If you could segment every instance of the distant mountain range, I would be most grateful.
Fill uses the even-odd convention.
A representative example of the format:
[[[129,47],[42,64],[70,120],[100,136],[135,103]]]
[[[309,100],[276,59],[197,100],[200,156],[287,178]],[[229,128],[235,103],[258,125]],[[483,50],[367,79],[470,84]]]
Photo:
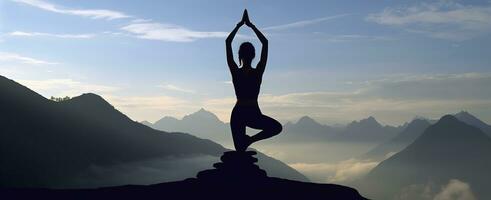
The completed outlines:
[[[371,171],[364,179],[359,187],[369,198],[378,199],[392,199],[404,192],[414,188],[418,185],[435,184],[438,188],[452,179],[456,179],[469,184],[473,192],[477,195],[478,199],[491,199],[491,192],[489,189],[489,183],[491,176],[491,138],[480,129],[461,121],[457,118],[451,115],[446,115],[433,125],[429,126],[417,139],[404,149],[382,162]],[[413,121],[411,128],[417,132],[428,123],[420,121]],[[462,117],[464,113],[455,115]],[[412,138],[414,134],[410,134]]]
[[[363,119],[359,121],[354,121],[349,124],[339,133],[334,136],[332,140],[336,141],[351,142],[368,142],[372,143],[379,144],[390,139],[396,135],[397,133],[401,131],[402,127],[396,127],[385,125],[387,126],[382,126],[375,118],[370,116],[369,118]]]
[[[359,121],[354,121],[343,127],[338,126],[334,127],[321,124],[310,117],[304,116],[294,123],[289,122],[284,125],[283,131],[279,136],[275,137],[275,141],[290,143],[319,142],[364,142],[378,144],[388,140],[394,136],[403,129],[403,126],[396,127],[390,126],[382,126],[373,116]],[[201,108],[199,111],[186,116],[182,120],[167,116],[152,124],[146,120],[141,123],[158,130],[173,132],[183,132],[190,133],[198,137],[224,143],[232,144],[232,140],[230,131],[229,124],[221,121],[212,113]]]
[[[307,116],[303,116],[295,123],[289,122],[284,125],[283,132],[278,136],[278,140],[284,142],[302,142],[327,141],[339,131],[338,129],[325,125],[319,123],[313,119]]]
[[[136,173],[134,169],[148,169],[153,160],[158,160],[160,170],[166,170],[168,174],[189,167],[199,167],[188,165],[178,165],[178,160],[182,158],[206,157],[216,158],[222,154],[226,149],[214,142],[183,133],[171,133],[155,130],[132,120],[117,110],[103,99],[95,94],[85,94],[65,101],[57,102],[49,100],[21,85],[0,75],[0,187],[87,187],[86,183],[79,180],[104,179],[112,173],[115,177],[120,177],[122,181],[111,182],[113,185],[138,184],[143,183],[137,179],[149,179],[158,175],[149,170],[144,170],[144,175]],[[278,160],[259,154],[259,165],[272,176],[305,181],[307,180],[303,175]],[[107,170],[117,168],[126,170],[129,162],[135,167],[125,171]],[[188,176],[193,176],[197,172],[187,172]],[[180,176],[175,179],[183,179],[187,177]],[[202,166],[201,170],[210,166]],[[95,187],[100,185],[90,185]]]
[[[397,127],[391,126],[383,126],[373,117],[369,117],[358,121],[354,121],[345,126],[330,126],[322,124],[307,116],[303,116],[296,122],[287,122],[283,127],[283,132],[274,138],[274,142],[290,143],[329,142],[358,142],[371,143],[377,145],[365,154],[358,157],[363,159],[382,160],[406,147],[416,139],[428,126],[438,121],[419,117],[410,122]],[[202,108],[197,112],[187,115],[181,119],[177,119],[172,117],[164,117],[153,124],[146,121],[141,122],[141,123],[158,130],[173,132],[181,132],[190,133],[198,137],[215,141],[221,144],[232,145],[232,140],[230,132],[229,124],[221,121],[213,113]],[[462,111],[454,115],[456,118],[468,124],[480,128],[491,137],[491,126],[480,120],[466,111]],[[263,141],[266,143],[271,141]]]

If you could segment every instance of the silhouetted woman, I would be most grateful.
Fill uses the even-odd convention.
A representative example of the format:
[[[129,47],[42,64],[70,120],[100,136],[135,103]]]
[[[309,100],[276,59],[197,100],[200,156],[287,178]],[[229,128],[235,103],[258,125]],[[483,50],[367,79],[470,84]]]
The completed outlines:
[[[258,97],[263,74],[266,66],[268,50],[268,42],[264,35],[250,22],[245,9],[242,21],[238,23],[234,29],[229,35],[226,40],[226,48],[227,62],[231,73],[237,101],[231,115],[230,124],[235,147],[237,151],[245,151],[249,145],[260,140],[266,139],[278,134],[282,131],[282,125],[276,120],[262,114],[258,104]],[[261,57],[255,69],[251,67],[251,63],[255,56],[255,50],[253,45],[249,42],[245,42],[241,44],[238,52],[241,68],[238,67],[233,58],[232,47],[231,43],[239,28],[245,24],[250,27],[258,37],[262,44]],[[246,136],[246,126],[252,128],[262,130],[254,136]]]

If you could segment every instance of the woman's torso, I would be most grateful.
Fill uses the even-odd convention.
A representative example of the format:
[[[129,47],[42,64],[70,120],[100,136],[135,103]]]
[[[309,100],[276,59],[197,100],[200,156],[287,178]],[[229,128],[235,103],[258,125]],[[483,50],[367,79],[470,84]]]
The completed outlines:
[[[258,73],[258,71],[254,69],[249,69],[241,68],[237,70],[237,73],[234,73],[232,79],[234,87],[237,100],[237,105],[252,106],[258,106],[257,101],[260,92],[260,88],[262,80],[262,74]]]

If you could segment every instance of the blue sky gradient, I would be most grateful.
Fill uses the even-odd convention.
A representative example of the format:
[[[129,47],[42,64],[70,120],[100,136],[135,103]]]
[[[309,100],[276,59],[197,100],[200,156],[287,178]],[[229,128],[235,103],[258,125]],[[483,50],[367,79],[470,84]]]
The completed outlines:
[[[117,1],[5,0],[0,2],[0,74],[25,84],[45,96],[75,96],[85,92],[93,92],[101,95],[133,119],[154,121],[166,115],[181,117],[202,107],[218,114],[222,120],[227,121],[234,101],[234,95],[225,61],[224,38],[240,19],[243,9],[248,8],[253,23],[264,31],[270,42],[270,51],[260,99],[264,112],[283,121],[294,120],[304,115],[309,115],[324,123],[344,123],[372,115],[385,124],[400,124],[417,116],[438,117],[444,114],[466,110],[491,123],[491,56],[491,1],[356,1],[230,1]],[[261,46],[250,30],[243,27],[235,41],[234,48],[244,41],[252,41],[259,52]]]

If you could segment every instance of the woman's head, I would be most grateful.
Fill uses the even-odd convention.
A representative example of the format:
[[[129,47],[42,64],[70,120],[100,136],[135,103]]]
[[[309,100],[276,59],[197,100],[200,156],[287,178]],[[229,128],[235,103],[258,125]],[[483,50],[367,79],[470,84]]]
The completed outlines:
[[[238,55],[239,53],[239,61],[241,65],[250,65],[255,56],[255,49],[251,42],[245,42],[240,45]]]

